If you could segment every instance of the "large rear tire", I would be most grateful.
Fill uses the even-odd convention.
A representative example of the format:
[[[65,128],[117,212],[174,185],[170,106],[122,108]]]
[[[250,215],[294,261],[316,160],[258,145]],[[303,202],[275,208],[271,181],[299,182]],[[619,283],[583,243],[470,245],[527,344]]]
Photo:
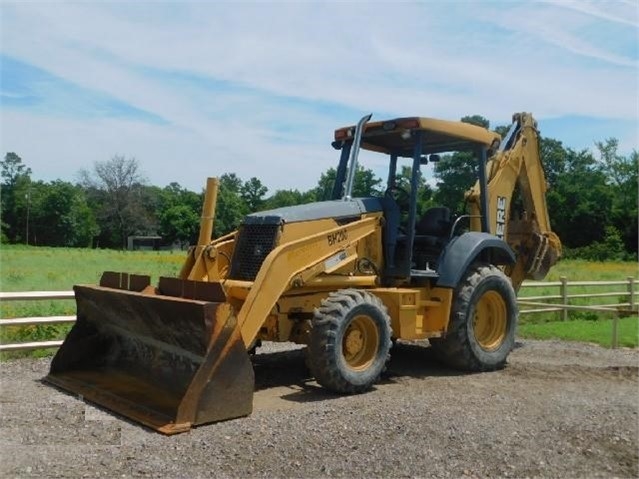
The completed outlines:
[[[391,344],[390,318],[385,307],[379,298],[367,292],[353,289],[347,289],[331,293],[315,311],[309,344],[309,363],[312,374],[323,387],[336,392],[350,394],[363,392],[371,388],[378,380],[388,361]]]
[[[500,369],[505,365],[508,356],[514,346],[518,310],[515,292],[507,276],[499,269],[493,265],[479,264],[471,267],[455,292],[448,331],[445,337],[430,340],[431,344],[438,357],[446,364],[457,369],[472,371],[486,371]]]

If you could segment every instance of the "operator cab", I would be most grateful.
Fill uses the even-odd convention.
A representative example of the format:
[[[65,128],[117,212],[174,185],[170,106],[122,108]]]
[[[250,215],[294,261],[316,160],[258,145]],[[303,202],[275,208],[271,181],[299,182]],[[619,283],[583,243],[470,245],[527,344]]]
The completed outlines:
[[[350,199],[352,188],[352,179],[356,170],[358,150],[362,149],[387,155],[389,167],[385,193],[382,199],[385,221],[383,237],[385,262],[384,279],[387,284],[418,281],[438,277],[437,267],[439,259],[446,246],[455,235],[461,233],[458,223],[469,215],[455,216],[447,205],[440,205],[429,208],[418,217],[418,190],[422,166],[438,161],[440,153],[467,151],[474,153],[478,163],[479,181],[482,203],[487,201],[486,162],[493,149],[497,147],[501,139],[499,135],[484,128],[471,124],[427,118],[413,117],[368,123],[365,116],[357,127],[346,127],[336,130],[333,146],[342,151],[331,199]],[[408,159],[410,171],[409,185],[404,176],[398,173],[398,162],[402,159]],[[481,217],[481,231],[489,232],[487,218]]]

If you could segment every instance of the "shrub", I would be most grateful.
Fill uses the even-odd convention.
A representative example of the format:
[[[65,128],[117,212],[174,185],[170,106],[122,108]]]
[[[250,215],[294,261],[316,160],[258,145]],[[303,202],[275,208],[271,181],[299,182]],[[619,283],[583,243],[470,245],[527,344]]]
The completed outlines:
[[[612,226],[607,226],[605,232],[605,236],[602,242],[594,242],[589,245],[577,248],[569,249],[565,249],[565,257],[573,259],[583,259],[593,261],[624,261],[633,260],[632,255],[626,252],[624,246],[621,236],[618,230]]]

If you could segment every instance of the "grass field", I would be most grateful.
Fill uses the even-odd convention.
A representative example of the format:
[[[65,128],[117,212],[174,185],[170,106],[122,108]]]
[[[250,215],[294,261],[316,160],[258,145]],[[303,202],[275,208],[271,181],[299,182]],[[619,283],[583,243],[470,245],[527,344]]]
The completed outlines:
[[[610,348],[612,340],[612,322],[613,314],[590,311],[580,311],[574,310],[568,312],[568,321],[561,321],[560,313],[537,313],[520,315],[518,332],[521,337],[539,339],[560,339],[595,343]],[[558,282],[562,276],[568,278],[568,294],[586,295],[627,291],[627,285],[603,286],[574,286],[569,283],[577,281],[624,281],[631,277],[637,279],[639,275],[638,264],[633,262],[592,262],[581,260],[563,260],[553,268],[543,283]],[[618,345],[625,347],[637,347],[639,343],[639,322],[636,316],[621,318],[618,323]],[[569,304],[582,305],[601,305],[627,302],[629,297],[622,295],[613,295],[608,297],[591,297],[571,299]],[[556,296],[560,294],[560,287],[550,286],[523,287],[518,295],[519,299],[529,296]],[[535,309],[528,306],[521,306],[520,309]],[[559,303],[558,299],[546,302]]]
[[[572,320],[563,322],[529,323],[520,324],[518,331],[520,337],[535,339],[557,339],[595,343],[605,347],[612,347],[613,319],[600,319],[598,320]],[[619,347],[638,347],[639,323],[636,317],[627,317],[618,319],[617,339]]]
[[[97,283],[102,272],[106,270],[150,274],[154,284],[159,276],[177,276],[187,252],[122,251],[36,247],[2,245],[0,249],[0,291],[14,291],[71,290],[74,284]],[[557,322],[558,313],[530,314],[521,316],[519,332],[522,337],[543,338],[558,338],[572,340],[595,342],[606,346],[610,345],[611,331],[610,315],[588,312],[570,312],[570,321]],[[616,262],[605,263],[572,260],[560,262],[550,273],[546,282],[558,281],[563,275],[571,281],[605,281],[624,280],[629,277],[639,277],[637,264]],[[74,301],[18,301],[0,303],[0,318],[61,315],[71,315],[75,313]],[[59,325],[2,329],[0,339],[12,342],[63,338],[70,327]],[[620,344],[633,347],[637,347],[637,317],[620,320]],[[549,287],[523,288],[519,296],[558,295],[558,288]],[[593,290],[585,287],[570,287],[570,294],[587,294]],[[624,298],[613,298],[598,299],[593,304],[601,304],[605,302],[622,302]],[[614,286],[596,291],[622,291],[624,286]],[[589,304],[589,299],[574,300],[579,304]]]
[[[1,245],[0,250],[0,277],[2,291],[57,290],[70,290],[75,283],[97,283],[102,272],[106,270],[150,274],[156,278],[160,275],[174,275],[178,273],[186,255],[185,251],[170,252],[166,251],[122,251],[87,249],[11,246]]]
[[[565,276],[572,281],[607,281],[622,280],[630,277],[639,278],[639,268],[637,262],[594,262],[582,260],[563,260],[553,267],[544,281],[558,281],[561,276]]]
[[[156,282],[159,276],[177,276],[187,252],[149,251],[123,251],[15,246],[4,246],[0,247],[0,291],[70,291],[74,284],[97,284],[103,271],[122,271],[141,274],[152,275],[152,282]],[[4,318],[74,314],[74,301],[26,301],[0,304],[0,316]]]
[[[177,276],[186,255],[184,251],[169,252],[165,251],[122,251],[1,245],[0,250],[0,291],[70,291],[74,284],[97,284],[103,271],[109,270],[152,275],[152,283],[156,283],[159,276]],[[61,315],[75,315],[75,304],[73,300],[45,301],[13,301],[0,303],[0,318],[8,318]],[[46,325],[44,326],[8,327],[0,328],[0,341],[5,342],[21,342],[63,339],[72,325]],[[14,356],[33,355],[37,356],[53,354],[53,350],[41,351],[31,353],[23,352],[10,354]]]

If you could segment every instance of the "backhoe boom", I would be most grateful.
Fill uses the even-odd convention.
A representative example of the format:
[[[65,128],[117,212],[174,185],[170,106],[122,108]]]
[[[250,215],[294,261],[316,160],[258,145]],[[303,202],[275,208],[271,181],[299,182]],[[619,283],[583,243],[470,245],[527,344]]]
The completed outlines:
[[[507,270],[516,292],[525,279],[543,279],[551,266],[557,262],[562,252],[560,240],[551,229],[545,195],[547,188],[539,147],[539,135],[535,121],[530,113],[518,113],[513,116],[513,124],[500,149],[491,157],[486,165],[489,227],[491,233],[505,240],[516,253],[517,262]],[[482,214],[480,203],[480,188],[478,183],[467,194],[471,216],[471,229],[480,230],[479,218]]]

